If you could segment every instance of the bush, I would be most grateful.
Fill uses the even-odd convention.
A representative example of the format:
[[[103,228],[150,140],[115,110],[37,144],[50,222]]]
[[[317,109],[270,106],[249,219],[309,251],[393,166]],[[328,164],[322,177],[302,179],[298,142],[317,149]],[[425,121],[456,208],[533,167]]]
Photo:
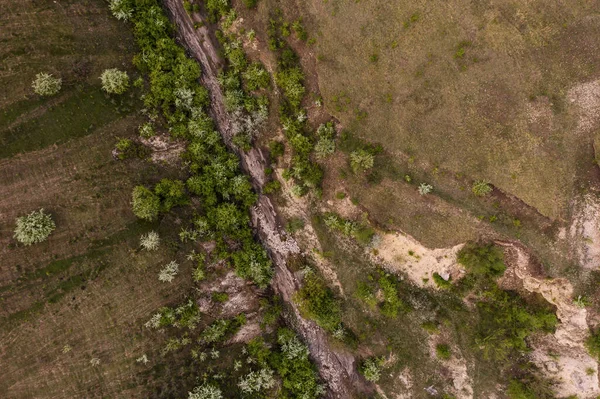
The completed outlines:
[[[134,214],[139,218],[150,221],[156,220],[160,211],[160,198],[150,190],[143,186],[137,186],[133,189],[132,196],[132,205]]]
[[[420,195],[426,195],[432,192],[433,188],[433,186],[429,184],[425,183],[421,183],[418,188],[418,191]]]
[[[317,142],[315,146],[315,153],[318,159],[324,159],[335,152],[335,140],[331,137],[320,137]]]
[[[164,178],[154,188],[154,192],[160,199],[160,207],[161,211],[167,212],[171,210],[173,207],[187,204],[189,200],[185,191],[185,184],[179,180],[171,180]]]
[[[227,302],[228,298],[229,300],[229,295],[225,292],[213,292],[211,296],[211,299],[215,302],[222,303]]]
[[[258,0],[243,0],[244,3],[247,8],[250,9],[255,8],[258,2]]]
[[[155,135],[155,131],[153,126],[151,122],[147,122],[140,126],[139,131],[140,136],[144,138],[149,138],[154,136]]]
[[[166,282],[171,283],[174,279],[178,273],[179,269],[179,265],[174,261],[171,261],[171,262],[164,266],[159,273],[158,279],[162,282]]]
[[[539,331],[548,333],[553,332],[558,321],[553,311],[547,306],[531,304],[524,301],[518,294],[501,290],[496,284],[483,293],[483,298],[476,305],[479,316],[479,320],[476,330],[476,342],[483,352],[485,359],[505,360],[511,356],[528,352],[527,337],[533,333]]]
[[[281,70],[275,76],[277,85],[282,89],[285,97],[293,107],[299,107],[305,92],[305,87],[303,86],[304,76],[302,71],[298,66]]]
[[[149,251],[153,251],[158,249],[160,243],[160,239],[159,234],[153,231],[151,231],[146,234],[143,234],[140,238],[140,244],[142,248]]]
[[[55,224],[52,219],[51,215],[44,213],[44,209],[40,209],[39,211],[34,211],[27,215],[17,218],[16,222],[16,226],[14,234],[14,238],[21,243],[27,246],[37,243],[45,241],[48,237],[55,229]]]
[[[233,263],[235,267],[236,273],[239,277],[252,280],[255,284],[261,288],[266,288],[270,282],[273,274],[272,264],[265,250],[259,245],[253,242],[245,242],[242,250],[236,252],[232,254]]]
[[[308,348],[298,338],[293,331],[284,328],[278,331],[278,340],[281,350],[281,355],[274,358],[273,362],[277,371],[282,378],[282,383],[284,391],[283,398],[311,399],[315,399],[321,396],[324,392],[323,387],[319,384],[317,371],[310,361],[308,355]]]
[[[492,192],[492,187],[488,182],[482,181],[478,181],[473,184],[472,188],[472,192],[477,196],[482,197],[487,195]]]
[[[303,286],[296,295],[296,299],[299,305],[300,310],[308,317],[316,321],[317,324],[329,332],[333,332],[341,323],[341,310],[340,305],[333,292],[326,284],[324,280],[312,270],[305,275]]]
[[[303,229],[305,224],[303,219],[298,217],[292,217],[286,224],[285,229],[287,232],[292,234],[299,230]]]
[[[436,284],[439,288],[446,289],[450,288],[452,287],[451,278],[448,278],[448,280],[445,280],[439,273],[435,272],[433,274],[433,279]]]
[[[252,371],[248,374],[239,378],[238,386],[243,395],[250,395],[264,391],[270,389],[275,386],[275,379],[273,375],[273,370],[268,368],[264,368],[259,371]]]
[[[125,21],[130,19],[133,14],[133,10],[129,1],[127,0],[110,0],[109,6],[110,10],[115,18]]]
[[[450,346],[446,344],[440,344],[436,345],[436,354],[438,358],[443,360],[447,360],[451,358],[451,353]]]
[[[215,385],[204,384],[196,387],[191,391],[193,392],[188,392],[188,399],[222,399],[223,397],[221,390]]]
[[[126,138],[120,138],[116,145],[117,154],[118,158],[122,160],[132,158],[136,158],[143,159],[149,156],[150,152],[150,149],[140,143],[138,143]]]
[[[384,316],[392,318],[396,317],[398,313],[401,309],[405,307],[404,303],[400,298],[398,294],[398,289],[395,281],[393,281],[393,277],[389,275],[384,275],[380,277],[378,282],[381,290],[382,290],[384,300],[380,307],[381,311]]]
[[[503,253],[500,248],[491,243],[487,244],[468,243],[457,253],[457,261],[466,267],[470,271],[478,275],[486,275],[494,277],[502,276],[506,268],[504,261]]]
[[[586,341],[586,347],[591,355],[596,358],[600,360],[600,329],[597,330],[592,332]]]
[[[359,370],[368,381],[375,382],[379,381],[381,373],[383,367],[384,359],[379,357],[372,357],[365,360],[362,364]]]
[[[128,89],[129,85],[129,77],[126,72],[119,70],[115,68],[105,70],[102,74],[100,78],[102,83],[102,89],[108,93],[113,94],[122,94]]]
[[[251,63],[242,75],[246,84],[247,89],[252,91],[261,89],[269,87],[271,81],[271,77],[265,68],[259,63]]]
[[[374,164],[374,156],[369,152],[363,149],[358,149],[360,150],[355,151],[350,154],[350,163],[352,170],[356,173],[359,171],[366,171],[372,168]]]
[[[277,158],[283,155],[284,153],[285,148],[283,143],[279,141],[271,141],[269,144],[269,149],[271,157],[276,158]]]
[[[52,74],[44,73],[38,73],[35,79],[32,83],[32,87],[35,93],[42,96],[51,96],[57,94],[60,90],[62,86],[62,79],[53,77]]]

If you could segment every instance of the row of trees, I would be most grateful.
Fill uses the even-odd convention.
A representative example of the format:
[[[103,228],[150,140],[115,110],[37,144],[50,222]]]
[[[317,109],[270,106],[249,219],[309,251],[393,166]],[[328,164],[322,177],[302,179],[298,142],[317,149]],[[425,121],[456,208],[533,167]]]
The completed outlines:
[[[102,89],[109,94],[122,94],[129,88],[129,76],[125,71],[121,71],[115,68],[104,70],[100,77],[102,85]],[[62,78],[53,76],[52,74],[43,72],[37,74],[32,84],[33,91],[40,96],[52,96],[57,94],[62,88]]]

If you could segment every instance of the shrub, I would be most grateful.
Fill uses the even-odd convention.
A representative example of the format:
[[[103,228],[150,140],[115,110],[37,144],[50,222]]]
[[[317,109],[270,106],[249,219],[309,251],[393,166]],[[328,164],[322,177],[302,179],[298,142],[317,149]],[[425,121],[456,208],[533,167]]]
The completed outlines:
[[[332,138],[324,137],[320,137],[315,146],[315,153],[318,159],[324,159],[335,152],[335,142]]]
[[[302,71],[298,66],[281,70],[275,76],[277,85],[282,89],[285,97],[293,107],[299,107],[305,92],[305,88],[303,85],[304,76]]]
[[[117,157],[122,160],[132,158],[136,158],[143,159],[147,157],[150,153],[150,149],[140,143],[138,143],[126,138],[120,138],[115,147],[117,151]]]
[[[223,397],[221,390],[216,386],[207,384],[203,384],[203,385],[195,387],[192,392],[188,392],[188,399],[222,399]]]
[[[305,275],[303,286],[296,295],[296,299],[299,305],[300,310],[308,317],[316,321],[317,324],[329,332],[333,332],[341,323],[341,310],[340,305],[333,292],[326,284],[324,280],[312,270]]]
[[[55,228],[56,227],[51,215],[44,213],[44,209],[40,209],[39,211],[34,211],[27,215],[17,218],[16,222],[16,226],[14,234],[14,238],[21,243],[27,246],[37,243],[45,241]]]
[[[213,292],[211,296],[212,300],[215,302],[222,303],[226,302],[229,298],[229,296],[227,293],[223,292]]]
[[[488,182],[484,181],[478,181],[473,184],[472,188],[472,192],[477,196],[482,197],[487,195],[492,192],[492,187]]]
[[[247,8],[250,9],[255,8],[258,2],[258,0],[243,0],[244,3]]]
[[[303,41],[307,41],[308,35],[300,19],[295,21],[292,24],[292,28],[296,34],[298,38],[299,39]]]
[[[247,89],[252,91],[261,89],[269,87],[271,81],[271,77],[265,68],[259,63],[251,63],[242,75],[246,84]]]
[[[140,126],[139,131],[140,136],[144,138],[149,138],[154,136],[155,135],[155,131],[151,122],[146,122]]]
[[[110,0],[109,6],[110,10],[115,18],[125,21],[130,19],[133,14],[133,10],[129,1],[125,0]]]
[[[418,191],[420,195],[426,195],[432,192],[433,188],[434,187],[429,184],[425,183],[421,183],[418,188]]]
[[[153,231],[151,231],[146,234],[143,234],[140,238],[140,244],[142,248],[149,251],[153,251],[158,249],[160,241],[159,234]]]
[[[436,354],[439,359],[446,360],[450,359],[451,355],[451,353],[450,346],[446,344],[440,344],[436,345]]]
[[[355,151],[350,154],[350,162],[352,170],[356,173],[359,171],[366,171],[372,168],[374,164],[374,156],[369,152],[363,149],[358,149],[360,150]]]
[[[249,395],[267,390],[275,386],[275,379],[273,375],[273,370],[268,368],[264,368],[259,371],[252,371],[248,374],[244,376],[240,377],[238,384],[241,392],[245,395]]]
[[[375,382],[379,381],[380,378],[384,360],[383,358],[376,357],[372,357],[365,360],[362,364],[359,370],[368,381]]]
[[[261,288],[266,288],[270,282],[273,274],[272,264],[265,250],[259,245],[253,242],[246,242],[242,249],[232,254],[233,263],[235,267],[236,273],[239,277],[252,280],[255,284]]]
[[[527,341],[528,336],[535,332],[540,331],[548,333],[554,331],[557,321],[554,311],[545,306],[535,306],[524,301],[518,294],[501,290],[496,284],[483,293],[483,299],[476,303],[479,317],[476,334],[476,342],[483,352],[485,359],[505,360],[513,355],[529,352]]]
[[[404,306],[404,304],[398,295],[398,289],[396,284],[391,276],[387,275],[382,275],[378,282],[381,290],[382,290],[384,300],[380,307],[382,314],[385,316],[392,318],[396,317],[398,313]]]
[[[160,198],[146,187],[142,186],[136,186],[132,193],[132,205],[134,214],[139,218],[150,221],[156,220],[160,211]]]
[[[282,378],[282,383],[284,390],[284,397],[303,399],[314,399],[320,397],[324,392],[323,386],[319,384],[317,371],[310,361],[308,355],[308,348],[297,337],[293,331],[284,328],[278,331],[278,342],[282,352],[280,356],[276,357],[274,363],[279,374]]]
[[[300,230],[305,227],[303,226],[305,225],[304,220],[298,217],[291,217],[286,224],[285,229],[287,232],[292,234],[299,230]]]
[[[445,280],[439,273],[435,272],[433,274],[433,279],[436,284],[439,288],[446,289],[450,288],[452,287],[451,278],[448,278],[448,280]]]
[[[370,308],[375,309],[377,305],[377,299],[375,295],[374,290],[367,284],[363,282],[359,282],[356,291],[355,296],[369,306]]]
[[[219,18],[225,15],[229,12],[230,6],[228,0],[206,0],[205,3],[206,9],[209,15],[209,19],[214,23],[218,21]]]
[[[279,141],[273,141],[269,142],[269,149],[271,157],[276,158],[277,158],[283,155],[284,153],[285,148],[283,143]]]
[[[159,273],[158,277],[159,281],[171,283],[174,279],[178,273],[179,269],[179,265],[174,261],[171,261],[171,262],[164,266]]]
[[[32,83],[32,87],[35,93],[42,96],[51,96],[57,94],[60,90],[62,86],[62,79],[53,77],[52,74],[44,73],[38,73],[35,79]]]
[[[128,89],[129,85],[129,77],[126,72],[119,70],[115,68],[105,70],[102,74],[100,78],[102,83],[102,89],[108,93],[113,94],[122,94]]]
[[[596,358],[600,359],[600,329],[597,330],[592,332],[586,341],[586,347],[591,355]]]
[[[185,184],[179,180],[171,180],[164,178],[154,188],[154,192],[160,199],[160,205],[161,211],[167,212],[171,210],[173,207],[187,204],[189,201],[185,191]]]
[[[457,253],[457,261],[464,266],[470,271],[478,275],[487,275],[495,277],[500,276],[503,274],[506,268],[503,258],[503,253],[500,248],[491,243],[487,244],[468,243]]]
[[[263,192],[266,194],[271,194],[276,192],[281,189],[281,183],[277,180],[273,180],[266,183],[265,184],[263,188]]]

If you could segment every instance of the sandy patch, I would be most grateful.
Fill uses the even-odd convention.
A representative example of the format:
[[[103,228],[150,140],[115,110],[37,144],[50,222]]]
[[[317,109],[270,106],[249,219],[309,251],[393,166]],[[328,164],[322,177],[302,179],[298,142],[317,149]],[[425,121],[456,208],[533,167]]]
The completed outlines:
[[[380,241],[376,249],[375,260],[384,263],[389,269],[406,273],[409,279],[419,286],[423,287],[438,288],[433,280],[433,274],[436,272],[445,278],[450,276],[454,281],[460,278],[467,272],[456,261],[456,254],[463,247],[463,243],[450,248],[432,249],[427,248],[412,237],[402,233],[398,232],[390,234],[380,233]]]
[[[576,107],[578,119],[578,132],[587,132],[596,127],[598,123],[598,115],[600,115],[600,80],[598,80],[580,84],[570,89],[567,95],[568,102]]]
[[[586,195],[578,202],[574,204],[575,214],[572,223],[568,232],[568,237],[578,256],[580,264],[587,269],[597,269],[600,265],[600,200],[591,195]]]

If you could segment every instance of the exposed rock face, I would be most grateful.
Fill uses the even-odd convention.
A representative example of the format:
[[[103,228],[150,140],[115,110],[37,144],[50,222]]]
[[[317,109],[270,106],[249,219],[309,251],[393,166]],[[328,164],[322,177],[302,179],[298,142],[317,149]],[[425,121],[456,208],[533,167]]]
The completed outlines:
[[[256,204],[251,210],[251,219],[263,244],[268,250],[275,266],[275,274],[272,286],[290,306],[292,311],[288,320],[307,343],[323,379],[328,385],[330,397],[341,398],[352,398],[351,392],[364,385],[361,377],[356,373],[355,360],[351,353],[332,350],[329,346],[325,332],[313,322],[302,318],[297,307],[291,299],[298,286],[298,282],[286,266],[287,258],[291,255],[300,253],[300,249],[294,239],[281,233],[277,221],[275,210],[269,198],[261,194]],[[212,115],[219,130],[229,148],[237,152],[231,143],[232,133],[230,119],[224,107],[223,96],[217,80],[217,68],[220,63],[216,49],[210,38],[210,33],[206,26],[195,29],[180,0],[165,0],[164,2],[172,21],[176,24],[180,41],[184,44],[193,57],[197,59],[203,70],[201,81],[210,92],[211,98]],[[250,175],[254,187],[259,191],[265,181],[264,169],[267,164],[265,157],[259,149],[254,148],[247,152],[239,153],[243,169]]]

